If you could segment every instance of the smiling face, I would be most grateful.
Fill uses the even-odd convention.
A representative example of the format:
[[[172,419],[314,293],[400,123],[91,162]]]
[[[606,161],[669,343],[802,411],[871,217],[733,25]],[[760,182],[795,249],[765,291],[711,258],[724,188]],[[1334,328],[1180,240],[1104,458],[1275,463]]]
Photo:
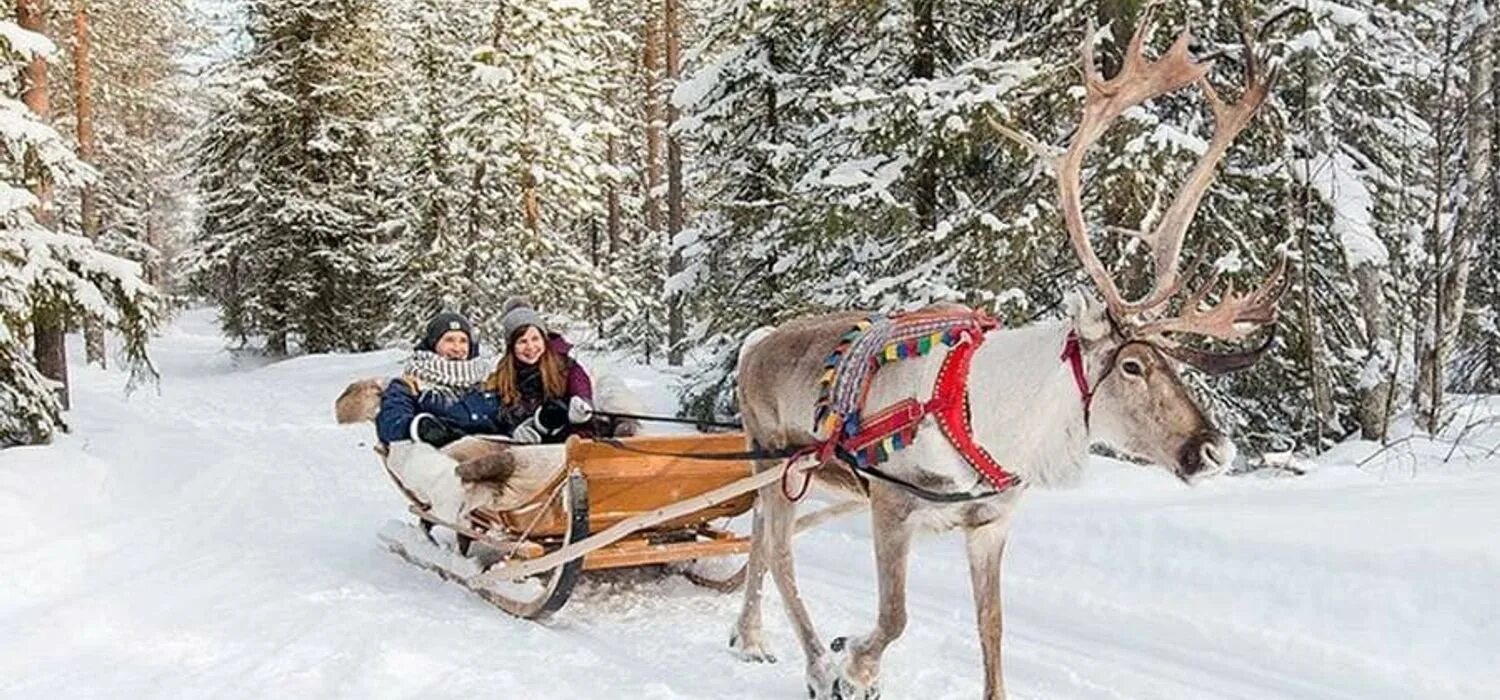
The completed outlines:
[[[445,359],[456,360],[463,360],[469,358],[470,348],[470,342],[467,333],[461,330],[450,330],[441,336],[434,347],[434,351]]]
[[[539,328],[535,326],[526,326],[519,335],[512,340],[512,350],[517,360],[526,365],[532,365],[537,363],[545,352],[546,342]]]
[[[1125,339],[1108,321],[1101,306],[1086,306],[1075,320],[1089,360],[1090,376],[1095,377],[1090,436],[1111,447],[1165,466],[1186,483],[1216,474],[1228,468],[1235,452],[1233,444],[1210,422],[1181,378],[1175,363],[1155,346],[1146,341]]]

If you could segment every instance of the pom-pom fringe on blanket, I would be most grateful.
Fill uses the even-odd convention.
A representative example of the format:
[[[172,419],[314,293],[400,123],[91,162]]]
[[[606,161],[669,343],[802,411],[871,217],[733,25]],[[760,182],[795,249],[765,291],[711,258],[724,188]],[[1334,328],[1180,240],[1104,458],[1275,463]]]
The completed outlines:
[[[999,326],[997,321],[980,310],[913,312],[871,317],[860,322],[843,335],[825,361],[814,414],[814,432],[826,436],[817,451],[825,459],[837,453],[857,469],[870,469],[914,442],[921,419],[928,414],[937,414],[942,431],[977,469],[1003,490],[1016,481],[974,443],[967,424],[967,370],[973,349],[983,342],[984,333]],[[881,366],[907,359],[922,357],[939,347],[953,347],[968,345],[950,354],[943,367],[933,397],[925,404],[911,397],[864,417],[864,406],[872,380]]]

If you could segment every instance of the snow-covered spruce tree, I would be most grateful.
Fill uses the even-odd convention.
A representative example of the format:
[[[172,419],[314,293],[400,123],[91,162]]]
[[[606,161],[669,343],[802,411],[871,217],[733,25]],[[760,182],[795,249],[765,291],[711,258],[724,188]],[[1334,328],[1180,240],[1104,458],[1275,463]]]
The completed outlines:
[[[1282,301],[1277,343],[1254,371],[1214,382],[1215,398],[1256,448],[1289,441],[1318,449],[1359,429],[1371,438],[1383,434],[1390,415],[1405,310],[1399,303],[1404,243],[1420,221],[1414,197],[1431,170],[1419,155],[1431,137],[1413,96],[1423,89],[1424,48],[1413,29],[1411,16],[1379,2],[1322,3],[1309,12],[1282,9],[1277,15],[1250,14],[1252,25],[1278,19],[1259,40],[1282,66],[1275,92],[1245,134],[1222,173],[1197,227],[1232,233],[1236,263],[1262,275],[1284,244],[1295,250],[1292,287]],[[1214,39],[1225,48],[1237,49],[1238,12],[1220,12]],[[1214,202],[1239,202],[1237,207],[1215,214]]]
[[[1078,47],[1091,14],[1101,29],[1094,39],[1104,75],[1111,75],[1138,18],[1141,3],[1048,3],[1001,11],[982,4],[890,2],[802,12],[782,3],[742,2],[721,8],[682,91],[700,153],[701,214],[686,250],[695,263],[683,277],[698,301],[696,344],[715,350],[717,360],[688,399],[697,410],[725,409],[727,374],[739,339],[753,326],[828,307],[882,309],[949,298],[990,305],[1013,322],[1051,313],[1062,290],[1089,284],[1077,271],[1055,206],[1056,186],[1049,173],[984,126],[986,115],[1052,146],[1065,145],[1078,116]],[[1285,63],[1276,92],[1224,161],[1187,237],[1185,264],[1202,254],[1201,275],[1214,266],[1241,287],[1259,281],[1291,243],[1295,275],[1270,361],[1239,377],[1206,382],[1211,404],[1256,447],[1285,436],[1309,445],[1366,424],[1383,428],[1403,313],[1391,303],[1402,292],[1399,257],[1393,270],[1386,250],[1401,250],[1422,217],[1412,200],[1431,172],[1422,150],[1431,139],[1417,107],[1431,53],[1411,26],[1418,12],[1381,2],[1320,3],[1313,14],[1191,3],[1161,7],[1152,50],[1161,50],[1185,26],[1192,26],[1202,54],[1219,53],[1211,79],[1233,97],[1244,82],[1240,28],[1281,16],[1258,40],[1261,48]],[[1085,167],[1084,207],[1102,257],[1134,297],[1150,282],[1144,247],[1129,231],[1153,226],[1205,144],[1212,124],[1201,95],[1186,90],[1133,110],[1101,140]]]
[[[178,58],[190,48],[195,36],[185,5],[175,0],[145,3],[135,0],[78,0],[52,4],[50,24],[56,27],[60,51],[55,62],[50,92],[58,131],[76,139],[79,157],[101,173],[96,181],[57,197],[58,230],[86,235],[106,251],[143,263],[147,281],[160,290],[167,290],[171,256],[185,238],[188,219],[184,198],[186,161],[181,156],[181,143],[191,119],[192,96]],[[85,324],[87,359],[98,364],[105,361],[104,336],[98,325]]]
[[[482,316],[485,310],[473,307],[478,297],[478,257],[473,253],[482,229],[471,205],[480,197],[473,154],[464,152],[453,135],[463,119],[463,107],[471,101],[478,85],[472,78],[472,49],[485,41],[492,17],[489,8],[460,0],[414,0],[390,9],[395,37],[390,71],[405,78],[396,84],[401,93],[390,119],[398,125],[390,133],[391,177],[398,179],[391,232],[394,237],[394,258],[403,261],[395,287],[396,305],[381,336],[404,340],[431,315],[446,308]]]
[[[612,112],[602,97],[609,84],[603,66],[605,28],[586,2],[580,0],[548,0],[544,2],[506,2],[495,11],[488,42],[475,52],[474,78],[478,83],[451,133],[471,172],[473,199],[464,213],[474,233],[466,252],[472,256],[472,294],[464,305],[478,310],[482,327],[498,333],[498,311],[508,295],[524,292],[550,311],[582,319],[592,318],[594,309],[628,309],[642,293],[596,267],[589,256],[589,235],[596,234],[606,214],[599,187],[608,134],[614,133]]]
[[[1077,31],[1061,17],[1071,15],[1084,25],[1081,2],[1002,9],[987,3],[894,2],[808,9],[772,2],[737,2],[703,21],[709,35],[695,53],[691,74],[679,92],[698,151],[694,185],[701,208],[683,252],[690,264],[679,283],[691,290],[696,320],[690,346],[712,350],[710,366],[688,393],[689,407],[698,412],[727,409],[731,365],[740,339],[752,327],[832,307],[889,310],[948,298],[990,304],[1017,317],[1055,304],[1060,292],[1058,263],[1073,266],[1060,226],[1049,221],[1056,193],[1048,176],[989,129],[987,118],[1048,130],[1051,90],[1075,76]],[[1034,58],[1054,50],[1056,69]]]
[[[263,335],[269,353],[284,354],[293,338],[307,352],[373,348],[388,313],[395,270],[386,244],[389,192],[382,191],[376,152],[377,119],[392,91],[379,83],[384,20],[371,4],[336,0],[298,1],[260,0],[248,4],[250,51],[229,73],[214,116],[199,142],[199,176],[207,206],[194,265],[200,282],[225,309],[225,331],[233,336]],[[236,212],[235,201],[251,205]]]
[[[689,414],[731,413],[732,370],[740,340],[749,329],[779,320],[778,309],[792,315],[808,306],[787,288],[799,281],[774,267],[780,255],[793,176],[787,161],[800,148],[791,141],[806,117],[798,112],[814,88],[803,74],[813,65],[804,59],[815,33],[809,29],[817,14],[795,4],[747,0],[723,4],[703,17],[704,36],[689,54],[685,78],[672,95],[685,116],[680,128],[693,145],[696,156],[688,186],[698,204],[691,224],[679,246],[686,266],[669,284],[685,292],[693,323],[687,341],[700,355],[703,370],[693,377],[684,396]]]
[[[39,222],[35,211],[43,204],[27,187],[43,181],[59,192],[76,186],[94,174],[80,163],[63,137],[14,97],[22,91],[21,67],[35,58],[53,53],[56,47],[44,36],[24,30],[11,21],[0,20],[0,82],[6,94],[0,98],[0,136],[5,143],[0,155],[0,447],[45,442],[64,425],[53,383],[40,374],[31,354],[31,327],[37,317],[45,314],[63,322],[91,317],[118,331],[124,341],[124,354],[132,369],[132,380],[152,371],[146,358],[145,341],[158,319],[159,301],[154,290],[141,279],[139,265],[100,251],[87,238],[51,230]]]
[[[628,305],[609,310],[595,306],[591,319],[608,346],[630,350],[644,359],[654,360],[663,352],[666,336],[664,290],[667,240],[662,232],[662,216],[651,211],[652,164],[651,129],[659,136],[663,126],[660,108],[668,91],[663,79],[659,57],[661,1],[643,3],[636,0],[593,0],[594,11],[609,30],[602,36],[603,61],[608,79],[602,90],[602,101],[613,119],[603,135],[604,153],[597,184],[603,207],[601,216],[590,227],[586,241],[590,259],[605,274],[637,292]],[[662,157],[659,147],[655,157],[659,171]]]
[[[187,160],[180,156],[190,123],[197,117],[190,80],[177,61],[198,40],[186,4],[178,0],[91,0],[56,4],[57,26],[74,30],[62,33],[60,43],[63,47],[56,73],[76,77],[78,14],[86,17],[92,85],[94,155],[91,165],[101,173],[93,196],[99,243],[104,249],[144,264],[148,280],[160,289],[172,287],[172,257],[185,240],[189,219],[185,197]],[[55,80],[59,130],[75,134],[77,118],[76,80]],[[78,202],[66,199],[62,225],[82,230]]]
[[[1359,422],[1360,398],[1386,396],[1376,381],[1361,388],[1361,371],[1374,351],[1394,352],[1381,336],[1390,326],[1375,325],[1369,337],[1361,324],[1362,296],[1349,271],[1358,264],[1385,264],[1382,235],[1398,235],[1398,225],[1378,228],[1380,214],[1394,217],[1402,191],[1393,178],[1370,182],[1348,164],[1379,162],[1391,171],[1409,154],[1393,141],[1401,131],[1382,127],[1416,117],[1405,92],[1410,79],[1392,64],[1413,41],[1395,28],[1334,23],[1362,14],[1324,5],[1324,15],[1271,15],[1267,8],[1243,10],[1232,4],[1203,7],[1191,4],[1164,6],[1157,14],[1153,50],[1162,51],[1182,28],[1191,26],[1201,54],[1219,54],[1209,79],[1232,98],[1245,85],[1243,27],[1259,28],[1258,49],[1283,67],[1276,90],[1222,161],[1185,240],[1184,274],[1202,277],[1215,269],[1241,289],[1261,281],[1284,251],[1293,255],[1293,285],[1281,304],[1282,318],[1272,350],[1254,372],[1213,380],[1190,375],[1223,424],[1231,426],[1251,453],[1288,442],[1317,446],[1317,438],[1341,437]],[[1101,141],[1085,165],[1084,208],[1101,255],[1132,298],[1144,293],[1150,277],[1146,248],[1132,232],[1153,227],[1206,145],[1213,121],[1198,90],[1185,90],[1130,111]],[[1077,114],[1077,88],[1054,86],[1031,106],[1061,99],[1063,109],[1026,109],[1018,112],[1028,132],[1054,145],[1065,144]],[[1100,12],[1100,34],[1095,37],[1101,68],[1108,76],[1138,20],[1139,6],[1120,2]],[[1042,75],[1064,74],[1076,84],[1076,40],[1059,40],[1063,54],[1041,47]],[[1377,323],[1391,323],[1384,302],[1390,280],[1379,266],[1370,270],[1374,303],[1367,306]],[[1033,207],[1043,215],[1053,241],[1061,238],[1059,217],[1049,202]],[[1031,298],[1043,298],[1060,284],[1046,282],[1022,288]],[[1365,377],[1379,377],[1384,360],[1372,359]],[[1362,407],[1383,417],[1385,410]]]
[[[242,61],[219,67],[217,75],[210,76],[205,91],[205,118],[192,136],[193,175],[199,192],[201,211],[193,241],[183,265],[195,292],[215,301],[219,309],[221,327],[227,336],[242,343],[257,333],[260,327],[262,294],[253,288],[265,283],[271,271],[265,264],[269,256],[257,255],[258,222],[266,216],[264,202],[256,196],[255,165],[261,158],[261,134],[252,120],[254,92],[264,85]]]

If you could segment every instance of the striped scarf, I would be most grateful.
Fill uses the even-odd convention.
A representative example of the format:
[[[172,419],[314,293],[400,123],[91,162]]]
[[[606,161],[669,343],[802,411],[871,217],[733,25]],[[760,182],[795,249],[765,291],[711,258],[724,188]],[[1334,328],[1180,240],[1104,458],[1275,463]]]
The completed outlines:
[[[486,358],[477,358],[465,360],[451,360],[431,351],[415,350],[403,369],[406,375],[415,379],[422,390],[436,390],[453,397],[470,390],[485,379],[491,371],[493,361]]]

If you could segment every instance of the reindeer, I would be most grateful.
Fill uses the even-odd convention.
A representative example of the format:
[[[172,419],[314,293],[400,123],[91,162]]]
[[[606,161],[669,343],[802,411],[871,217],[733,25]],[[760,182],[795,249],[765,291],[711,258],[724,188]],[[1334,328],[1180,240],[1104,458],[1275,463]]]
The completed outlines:
[[[1275,76],[1264,72],[1246,30],[1246,86],[1238,101],[1226,102],[1207,81],[1208,64],[1191,59],[1186,32],[1155,62],[1142,55],[1150,29],[1150,9],[1128,45],[1121,71],[1104,80],[1094,64],[1090,30],[1082,48],[1085,99],[1083,115],[1066,151],[1054,161],[1069,240],[1104,302],[1073,296],[1066,321],[989,332],[974,352],[968,376],[970,430],[974,439],[1020,480],[1021,487],[995,491],[942,435],[924,424],[919,440],[881,465],[884,473],[933,492],[992,494],[962,503],[936,502],[874,478],[862,485],[845,465],[828,461],[811,469],[809,479],[869,498],[878,571],[879,613],[872,632],[823,645],[799,593],[790,546],[796,503],[775,484],[759,492],[743,607],[729,643],[745,660],[775,661],[762,638],[761,603],[763,576],[770,570],[805,655],[808,690],[813,698],[869,699],[877,697],[881,655],[906,626],[905,581],[910,540],[917,530],[964,530],[984,665],[984,698],[1004,698],[1001,664],[1001,561],[1013,514],[1025,486],[1065,485],[1078,479],[1091,444],[1099,443],[1163,466],[1188,484],[1226,470],[1234,457],[1234,444],[1209,420],[1179,376],[1181,363],[1218,373],[1248,367],[1270,342],[1248,351],[1215,355],[1177,344],[1177,335],[1237,340],[1273,322],[1287,280],[1285,256],[1260,287],[1241,295],[1225,289],[1216,305],[1206,306],[1217,275],[1188,296],[1173,314],[1167,309],[1184,285],[1178,269],[1184,234],[1226,150],[1266,97]],[[1080,178],[1085,154],[1115,119],[1131,107],[1193,85],[1199,86],[1212,110],[1215,126],[1208,147],[1153,231],[1141,234],[1154,257],[1154,288],[1136,301],[1127,301],[1092,247],[1083,215]],[[751,449],[785,451],[821,443],[810,418],[827,351],[864,313],[839,313],[795,320],[749,337],[738,362],[738,396]],[[945,351],[883,367],[871,383],[866,406],[877,407],[931,392]],[[1081,360],[1081,377],[1061,357],[1072,338]],[[756,470],[784,468],[779,460],[757,460]]]

